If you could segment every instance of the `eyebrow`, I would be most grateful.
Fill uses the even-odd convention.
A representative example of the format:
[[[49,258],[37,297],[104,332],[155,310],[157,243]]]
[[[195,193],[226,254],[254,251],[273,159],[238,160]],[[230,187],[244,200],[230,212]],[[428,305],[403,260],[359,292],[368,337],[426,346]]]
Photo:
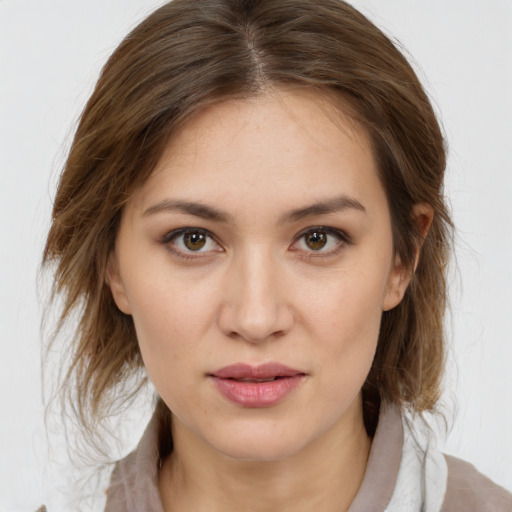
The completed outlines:
[[[339,197],[329,199],[317,202],[303,208],[295,209],[283,215],[281,219],[283,223],[288,222],[297,221],[307,217],[335,213],[342,211],[351,209],[365,213],[366,213],[366,209],[360,202],[353,198],[344,195]]]
[[[177,211],[183,213],[218,222],[227,223],[231,221],[232,217],[227,213],[205,204],[191,201],[175,200],[164,200],[144,210],[143,216],[147,216],[166,211]]]
[[[171,212],[175,211],[195,216],[212,221],[224,223],[229,223],[233,221],[233,217],[228,213],[203,203],[181,200],[171,200],[167,199],[147,208],[143,213],[143,217],[148,216],[163,212]],[[308,217],[329,214],[351,209],[365,213],[366,209],[360,202],[353,198],[344,195],[342,196],[316,202],[305,207],[292,210],[286,213],[280,218],[279,223],[293,222]]]

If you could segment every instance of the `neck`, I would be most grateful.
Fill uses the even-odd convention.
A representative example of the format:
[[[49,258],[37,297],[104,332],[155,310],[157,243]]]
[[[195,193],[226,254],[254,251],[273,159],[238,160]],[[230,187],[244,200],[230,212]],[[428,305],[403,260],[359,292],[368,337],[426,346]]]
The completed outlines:
[[[262,461],[241,461],[225,456],[200,440],[175,418],[172,431],[175,449],[164,462],[160,475],[160,492],[165,512],[179,512],[187,510],[195,510],[203,512],[232,511],[263,512],[275,510],[301,512],[314,510],[318,512],[342,512],[347,510],[357,493],[363,478],[371,444],[364,427],[361,404],[359,400],[354,410],[355,414],[349,414],[345,421],[340,422],[302,450],[282,460]]]

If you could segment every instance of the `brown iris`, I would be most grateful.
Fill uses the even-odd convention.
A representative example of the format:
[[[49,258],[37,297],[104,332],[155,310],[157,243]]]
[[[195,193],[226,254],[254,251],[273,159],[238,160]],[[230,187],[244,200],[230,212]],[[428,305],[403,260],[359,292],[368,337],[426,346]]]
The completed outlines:
[[[305,242],[308,247],[312,250],[316,251],[320,250],[324,248],[327,242],[327,234],[324,232],[316,231],[312,231],[312,232],[305,234]]]
[[[191,232],[185,234],[183,238],[184,244],[189,250],[193,251],[197,251],[203,248],[206,243],[206,237],[204,234],[196,232]]]

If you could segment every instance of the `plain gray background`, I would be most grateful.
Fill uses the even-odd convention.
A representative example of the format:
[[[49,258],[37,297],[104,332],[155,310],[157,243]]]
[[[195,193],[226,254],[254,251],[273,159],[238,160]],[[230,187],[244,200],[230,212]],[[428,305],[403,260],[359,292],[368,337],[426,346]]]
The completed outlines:
[[[438,110],[449,142],[447,190],[458,232],[456,250],[459,271],[451,276],[452,313],[448,323],[451,352],[442,406],[453,426],[444,450],[466,459],[503,486],[512,489],[512,228],[512,0],[353,0],[354,4],[406,47]],[[162,1],[147,0],[0,0],[0,198],[1,202],[0,249],[0,508],[1,512],[32,511],[45,501],[52,512],[65,510],[59,498],[63,469],[49,462],[64,451],[64,439],[54,439],[48,453],[42,417],[39,361],[41,301],[36,294],[36,277],[55,186],[75,122],[106,58],[126,32]]]

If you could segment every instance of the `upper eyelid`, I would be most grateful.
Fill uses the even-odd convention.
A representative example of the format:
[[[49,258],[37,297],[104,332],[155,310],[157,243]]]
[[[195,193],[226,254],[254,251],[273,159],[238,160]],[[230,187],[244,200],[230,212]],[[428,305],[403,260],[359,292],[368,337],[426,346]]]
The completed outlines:
[[[189,227],[184,228],[180,228],[172,230],[167,233],[162,237],[162,241],[165,243],[169,242],[175,238],[186,233],[194,232],[203,234],[213,239],[217,243],[219,243],[215,235],[210,231],[203,228]]]
[[[326,233],[338,236],[341,239],[348,241],[350,240],[350,236],[343,230],[331,227],[318,225],[320,226],[314,226],[306,228],[301,231],[295,236],[294,240],[298,240],[303,236],[311,232],[318,231],[326,232]]]

